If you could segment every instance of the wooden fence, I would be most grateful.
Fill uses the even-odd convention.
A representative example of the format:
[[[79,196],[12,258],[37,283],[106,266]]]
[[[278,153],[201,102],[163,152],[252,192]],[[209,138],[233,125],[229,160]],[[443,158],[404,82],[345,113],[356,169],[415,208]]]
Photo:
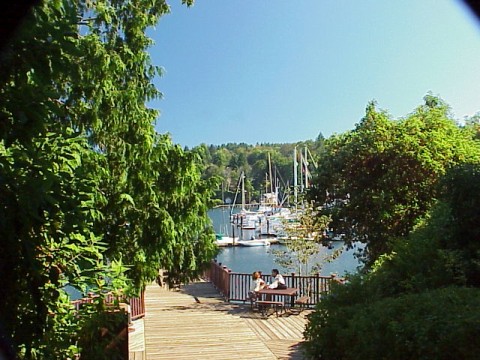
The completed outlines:
[[[118,298],[110,294],[105,294],[105,305],[113,305],[115,302],[127,304],[127,307],[122,306],[129,315],[129,320],[133,321],[134,320],[141,318],[145,316],[145,308],[144,291],[142,291],[139,297],[133,297],[129,298],[125,297]],[[78,311],[83,304],[90,303],[99,295],[95,295],[91,292],[88,297],[76,300],[71,302]]]
[[[220,263],[213,261],[205,276],[219,291],[227,301],[246,301],[252,280],[252,274],[238,273],[233,272],[225,266]],[[329,293],[332,282],[337,281],[341,282],[342,280],[334,275],[330,276],[320,276],[319,274],[311,276],[302,276],[292,273],[290,274],[282,274],[288,287],[294,287],[299,289],[298,297],[306,295],[310,297],[309,306],[312,306],[321,301],[321,296]],[[262,278],[267,282],[272,282],[272,278],[270,274],[262,274]]]
[[[144,291],[142,291],[139,297],[135,297],[129,298],[129,303],[131,307],[131,319],[134,320],[141,318],[145,316],[145,300],[144,295],[145,295]]]

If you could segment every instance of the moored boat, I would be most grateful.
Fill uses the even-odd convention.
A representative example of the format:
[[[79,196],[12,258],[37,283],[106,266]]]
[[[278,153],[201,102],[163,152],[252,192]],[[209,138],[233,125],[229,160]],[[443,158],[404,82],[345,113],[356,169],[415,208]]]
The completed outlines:
[[[253,239],[249,240],[241,240],[237,241],[237,244],[241,246],[251,246],[249,247],[256,246],[268,246],[270,245],[270,241],[266,239]]]
[[[238,242],[238,237],[233,238],[235,237],[226,236],[222,234],[216,234],[216,238],[215,243],[216,241],[217,246],[223,247],[224,246],[231,246],[236,245],[234,244]]]

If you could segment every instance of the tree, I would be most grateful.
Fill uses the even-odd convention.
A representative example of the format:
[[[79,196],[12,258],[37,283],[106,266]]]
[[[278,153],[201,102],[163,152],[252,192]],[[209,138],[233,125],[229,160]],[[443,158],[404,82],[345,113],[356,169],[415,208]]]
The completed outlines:
[[[322,165],[318,172],[311,195],[317,202],[318,206],[325,205],[325,213],[333,215],[332,224],[336,231],[345,234],[347,240],[357,240],[367,243],[365,256],[368,264],[372,264],[380,255],[389,252],[393,240],[406,237],[421,217],[425,215],[434,203],[437,196],[436,184],[449,167],[465,161],[479,161],[480,157],[479,147],[472,139],[471,135],[461,129],[448,116],[448,107],[439,99],[434,99],[430,96],[425,99],[427,104],[419,107],[407,117],[398,121],[392,121],[386,112],[377,111],[374,102],[368,105],[365,116],[353,131],[329,139],[320,161]]]
[[[480,112],[477,112],[476,114],[470,117],[465,119],[465,127],[467,130],[472,131],[474,137],[478,140],[480,140]]]
[[[298,275],[302,275],[319,273],[321,268],[321,262],[313,260],[321,251],[323,235],[324,231],[326,230],[331,219],[325,215],[319,216],[317,212],[311,206],[306,208],[304,212],[300,213],[295,222],[287,220],[283,221],[283,226],[286,236],[285,242],[286,250],[280,250],[272,249],[271,251],[274,255],[278,264],[290,271],[295,271]],[[332,256],[324,258],[322,262],[327,261],[335,257],[339,254],[335,252]]]
[[[480,214],[478,210],[480,205],[480,164],[461,164],[449,170],[446,176],[442,179],[441,183],[442,201],[448,206],[449,211],[443,220],[443,230],[440,243],[443,248],[453,251],[460,260],[456,264],[456,273],[461,275],[465,280],[466,285],[471,286],[480,287]]]
[[[479,241],[480,225],[478,210],[480,199],[480,164],[463,164],[450,168],[438,184],[438,200],[435,205],[404,241],[394,243],[392,251],[378,259],[371,272],[352,276],[347,284],[333,288],[331,295],[324,298],[310,318],[305,334],[307,354],[312,358],[333,359],[359,359],[384,357],[389,359],[422,358],[448,359],[454,357],[473,359],[478,355],[479,345],[471,340],[479,335],[477,324],[480,318],[480,312],[477,305],[479,293]],[[369,334],[359,340],[358,333]],[[339,342],[339,336],[345,341]]]
[[[293,164],[292,155],[296,146],[303,148],[307,147],[312,151],[314,157],[316,151],[323,148],[323,140],[320,139],[321,135],[319,135],[319,140],[314,142],[309,140],[293,144],[263,144],[251,145],[230,143],[225,145],[215,146],[211,144],[208,148],[208,153],[203,162],[205,167],[204,174],[204,178],[207,179],[212,176],[219,176],[223,178],[224,188],[224,192],[229,191],[235,193],[237,181],[242,171],[244,171],[246,176],[247,181],[250,181],[252,187],[249,196],[253,201],[259,201],[266,187],[269,192],[270,185],[278,186],[283,201],[287,198],[287,194],[291,192],[291,186],[293,182]],[[273,181],[265,175],[269,175],[269,155],[271,160]],[[216,198],[221,199],[221,190],[218,188]],[[203,145],[197,147],[204,149]],[[207,161],[211,158],[211,162]]]
[[[88,329],[96,328],[92,323],[101,318],[101,297],[96,307],[74,314],[64,287],[68,284],[82,291],[91,290],[101,295],[107,292],[134,294],[155,278],[160,267],[170,270],[170,281],[187,281],[198,276],[216,252],[213,232],[207,214],[216,179],[202,180],[201,160],[197,151],[182,150],[167,137],[156,134],[153,125],[158,114],[146,106],[146,102],[161,95],[151,82],[160,70],[151,64],[147,49],[151,42],[144,32],[169,10],[166,1],[81,1],[58,0],[44,3],[35,8],[10,44],[3,50],[0,71],[0,210],[1,251],[0,276],[5,280],[2,284],[0,323],[20,358],[71,358],[87,348]],[[194,1],[183,1],[190,6]]]
[[[108,285],[104,286],[97,282],[109,277],[115,277],[117,288],[126,287],[121,274],[113,274],[113,267],[106,266],[103,261],[104,244],[100,235],[92,231],[93,225],[102,215],[97,208],[105,199],[97,190],[99,179],[93,175],[102,165],[101,156],[89,150],[86,141],[72,134],[49,133],[35,138],[33,143],[26,146],[16,144],[8,147],[0,146],[1,181],[0,186],[1,195],[0,222],[2,236],[2,250],[0,254],[0,274],[3,279],[0,306],[7,311],[1,311],[1,323],[22,357],[73,356],[71,346],[76,343],[68,332],[77,330],[78,319],[65,311],[69,305],[63,286],[71,285],[84,290],[98,288],[111,289]]]

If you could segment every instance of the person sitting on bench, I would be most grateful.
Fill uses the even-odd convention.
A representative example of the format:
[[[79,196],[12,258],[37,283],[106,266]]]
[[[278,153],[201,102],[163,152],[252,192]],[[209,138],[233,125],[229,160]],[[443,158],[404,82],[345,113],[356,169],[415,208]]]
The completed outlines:
[[[272,274],[271,274],[273,279],[272,283],[269,285],[268,286],[269,289],[286,289],[287,287],[285,281],[285,280],[281,274],[279,273],[278,269],[272,269]]]
[[[251,285],[250,290],[248,293],[248,296],[251,301],[255,301],[258,297],[258,293],[257,292],[265,287],[265,282],[261,277],[260,273],[258,271],[254,271],[252,275],[252,281]]]

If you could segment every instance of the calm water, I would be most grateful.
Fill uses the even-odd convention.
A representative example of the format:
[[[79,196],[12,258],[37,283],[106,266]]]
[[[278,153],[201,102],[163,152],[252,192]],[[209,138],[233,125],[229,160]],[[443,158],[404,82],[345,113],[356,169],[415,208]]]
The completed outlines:
[[[282,272],[287,272],[280,265],[275,263],[275,257],[272,253],[272,250],[279,249],[285,249],[285,245],[272,245],[268,247],[261,246],[257,247],[244,247],[240,246],[222,248],[216,260],[235,272],[248,273],[255,271],[261,271],[269,274],[272,268],[277,268]],[[344,250],[341,255],[331,262],[323,262],[325,256],[340,248],[344,248],[343,242],[336,240],[333,244],[335,249],[328,249],[322,246],[319,254],[313,262],[322,262],[321,275],[328,275],[335,273],[341,276],[346,272],[355,272],[359,263],[354,255],[360,244],[356,244],[354,248],[349,250]],[[219,208],[208,211],[216,232],[231,236],[232,234],[232,228],[229,222],[229,210]],[[248,239],[255,233],[251,231],[244,231],[242,238]],[[238,236],[238,229],[235,229],[235,236]]]

